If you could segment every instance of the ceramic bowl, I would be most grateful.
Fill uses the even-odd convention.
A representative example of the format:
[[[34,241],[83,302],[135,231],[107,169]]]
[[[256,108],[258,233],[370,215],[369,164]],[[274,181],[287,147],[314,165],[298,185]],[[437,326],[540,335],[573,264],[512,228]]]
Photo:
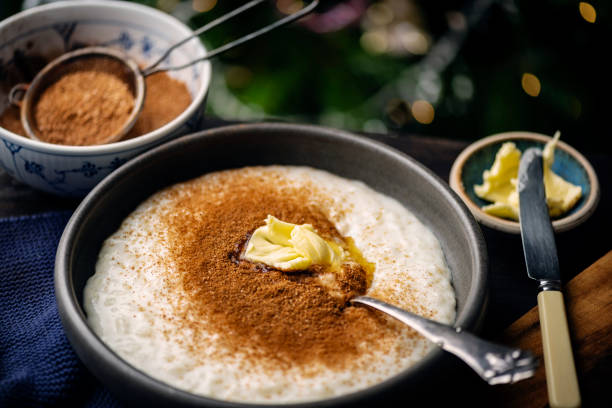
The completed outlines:
[[[171,44],[191,34],[192,30],[173,17],[149,7],[127,2],[101,1],[59,2],[27,10],[0,22],[0,111],[4,111],[8,103],[7,95],[11,85],[23,81],[23,73],[36,67],[27,61],[49,61],[65,52],[84,45],[102,45],[116,48],[126,53],[137,62],[145,65],[155,60]],[[171,76],[184,82],[192,95],[192,102],[182,114],[161,128],[136,138],[100,146],[63,146],[32,140],[0,128],[0,165],[13,177],[37,189],[63,196],[80,196],[85,194],[103,178],[130,158],[160,143],[198,129],[203,118],[204,102],[211,78],[211,68],[209,62],[201,62],[185,70],[170,72]],[[173,64],[186,63],[195,57],[205,55],[205,49],[198,39],[194,39],[172,53],[167,62]]]
[[[89,327],[82,305],[82,294],[85,283],[92,274],[102,242],[118,228],[123,219],[151,194],[167,186],[213,171],[250,165],[286,164],[311,166],[351,179],[361,180],[378,191],[396,199],[419,217],[439,239],[452,274],[457,303],[457,325],[474,331],[484,311],[487,269],[486,248],[477,223],[466,207],[444,182],[415,160],[383,144],[341,131],[311,126],[280,124],[253,124],[223,127],[183,137],[146,152],[127,163],[97,185],[82,202],[69,221],[59,244],[55,268],[55,288],[59,312],[69,340],[86,366],[111,389],[114,394],[129,404],[143,405],[241,407],[248,404],[229,403],[184,392],[156,380],[131,366],[111,351]],[[439,381],[440,372],[446,369],[445,363],[454,359],[437,348],[414,366],[380,384],[346,396],[298,405],[304,407],[318,407],[361,402],[367,397],[392,390],[408,395],[417,391],[421,380],[429,376]]]
[[[452,167],[449,180],[452,189],[456,191],[477,219],[485,226],[509,233],[520,234],[520,226],[517,221],[505,219],[485,213],[480,208],[491,203],[478,197],[474,191],[474,186],[483,183],[483,171],[490,168],[493,163],[497,152],[503,143],[510,141],[514,142],[519,150],[523,151],[531,147],[542,148],[552,137],[528,132],[507,132],[486,137],[468,146],[457,158]],[[554,162],[551,170],[566,180],[582,188],[582,197],[568,213],[551,221],[555,232],[562,232],[573,228],[584,222],[595,210],[599,197],[599,183],[595,172],[585,157],[572,147],[560,140],[554,153]]]

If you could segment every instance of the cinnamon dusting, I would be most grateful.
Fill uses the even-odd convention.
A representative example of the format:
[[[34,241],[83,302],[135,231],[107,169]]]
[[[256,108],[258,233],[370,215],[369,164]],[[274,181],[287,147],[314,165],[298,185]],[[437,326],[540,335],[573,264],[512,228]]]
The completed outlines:
[[[172,203],[163,220],[169,230],[170,254],[181,276],[175,292],[183,297],[178,314],[191,337],[185,340],[196,357],[206,332],[219,333],[218,339],[230,353],[241,353],[248,360],[278,368],[318,362],[328,367],[340,368],[357,357],[385,346],[384,339],[397,336],[397,326],[394,322],[366,308],[352,305],[347,301],[352,296],[365,293],[371,276],[359,263],[349,262],[342,265],[342,271],[336,275],[333,289],[324,284],[325,269],[315,266],[306,271],[290,274],[241,260],[239,254],[252,231],[261,226],[268,213],[286,221],[297,224],[310,223],[324,239],[346,244],[346,240],[336,229],[319,205],[325,198],[317,195],[316,188],[305,191],[293,187],[279,175],[252,173],[237,170],[218,173],[204,184],[201,179],[183,184],[181,193],[171,190]]]
[[[62,74],[43,90],[33,106],[34,127],[37,135],[41,140],[53,143],[71,145],[89,145],[100,144],[124,127],[134,107],[134,96],[122,62],[106,57],[92,57],[69,63]]]

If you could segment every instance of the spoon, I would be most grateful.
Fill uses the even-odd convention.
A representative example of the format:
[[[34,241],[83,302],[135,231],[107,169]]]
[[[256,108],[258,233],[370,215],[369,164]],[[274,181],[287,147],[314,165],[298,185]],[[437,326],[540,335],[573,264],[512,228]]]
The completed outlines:
[[[191,35],[172,45],[154,62],[142,70],[136,63],[123,53],[112,48],[96,46],[82,48],[66,53],[52,61],[39,72],[30,84],[16,84],[9,93],[9,101],[20,109],[20,117],[25,132],[28,137],[35,140],[40,140],[35,131],[35,121],[33,116],[34,106],[40,95],[48,86],[64,74],[74,69],[74,64],[85,59],[102,58],[113,60],[119,63],[118,75],[128,86],[134,98],[134,105],[124,125],[98,143],[102,144],[118,141],[133,127],[144,105],[146,86],[144,78],[155,73],[183,69],[201,61],[209,59],[280,27],[288,24],[310,13],[319,4],[319,0],[313,0],[305,7],[271,24],[208,52],[203,56],[181,65],[176,66],[159,68],[158,65],[166,59],[171,52],[193,38],[198,36],[255,6],[267,0],[253,0],[214,20],[197,30]]]
[[[535,372],[538,362],[529,351],[525,351],[517,348],[512,348],[486,341],[468,332],[463,331],[460,327],[453,327],[427,319],[377,299],[366,296],[356,296],[351,302],[365,305],[381,311],[394,318],[406,324],[436,344],[444,350],[453,354],[470,366],[477,374],[491,385],[513,383],[531,377]]]

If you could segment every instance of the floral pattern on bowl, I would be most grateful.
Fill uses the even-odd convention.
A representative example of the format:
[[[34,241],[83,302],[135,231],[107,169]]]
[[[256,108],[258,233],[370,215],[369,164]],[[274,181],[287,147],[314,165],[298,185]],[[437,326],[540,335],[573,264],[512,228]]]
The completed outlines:
[[[24,11],[0,23],[0,81],[12,84],[27,80],[32,68],[23,65],[29,58],[48,61],[65,52],[88,45],[102,45],[119,49],[144,66],[156,60],[172,43],[190,35],[191,30],[174,18],[154,9],[137,4],[103,1],[56,3]],[[24,138],[0,127],[0,165],[13,177],[35,188],[59,195],[72,196],[83,196],[103,178],[130,158],[163,142],[201,128],[203,124],[206,93],[210,82],[211,71],[209,62],[200,62],[186,69],[168,72],[171,76],[185,83],[192,96],[192,103],[184,113],[160,129],[136,138],[106,145],[81,147],[54,145]],[[167,57],[163,64],[181,64],[206,53],[199,39],[193,39]],[[8,105],[7,91],[11,87],[3,86],[0,90],[0,112]]]

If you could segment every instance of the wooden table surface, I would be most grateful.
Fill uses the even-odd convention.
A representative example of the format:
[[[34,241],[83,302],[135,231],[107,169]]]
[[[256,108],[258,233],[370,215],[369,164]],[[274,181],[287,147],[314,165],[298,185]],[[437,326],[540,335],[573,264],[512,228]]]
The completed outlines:
[[[506,328],[536,305],[536,282],[527,278],[525,268],[520,236],[503,233],[482,226],[488,249],[489,261],[489,293],[487,310],[481,333],[487,339],[498,339]],[[567,282],[608,253],[612,248],[610,234],[612,224],[611,205],[612,195],[608,186],[612,180],[612,154],[605,152],[582,152],[594,167],[601,185],[601,198],[597,209],[590,219],[577,228],[556,236],[562,275]],[[367,135],[393,147],[411,156],[422,163],[447,182],[452,162],[468,142],[405,134],[395,135]],[[26,215],[55,210],[70,210],[76,208],[80,200],[60,198],[36,191],[14,180],[0,169],[0,217]],[[503,394],[498,388],[488,386],[466,368],[454,368],[455,379],[445,381],[446,386],[453,395],[453,401],[464,401],[473,405],[487,405]],[[587,402],[602,401],[606,398],[604,386],[588,388]],[[596,377],[607,378],[608,383],[612,382],[612,368],[600,367]],[[408,395],[394,398],[394,402],[415,402]],[[610,362],[610,344],[606,344],[607,356],[601,358]],[[216,126],[220,122],[212,122]]]
[[[571,337],[579,382],[584,406],[612,406],[612,395],[607,388],[612,379],[612,250],[595,263],[568,282],[564,289],[564,298],[567,311],[568,323],[571,328]],[[546,407],[547,401],[545,368],[541,364],[534,377],[528,381],[524,381],[512,386],[502,386],[494,397],[497,405],[506,407],[519,406]],[[542,344],[538,308],[534,307],[504,331],[501,337],[504,343],[525,349],[529,349],[542,360]]]

